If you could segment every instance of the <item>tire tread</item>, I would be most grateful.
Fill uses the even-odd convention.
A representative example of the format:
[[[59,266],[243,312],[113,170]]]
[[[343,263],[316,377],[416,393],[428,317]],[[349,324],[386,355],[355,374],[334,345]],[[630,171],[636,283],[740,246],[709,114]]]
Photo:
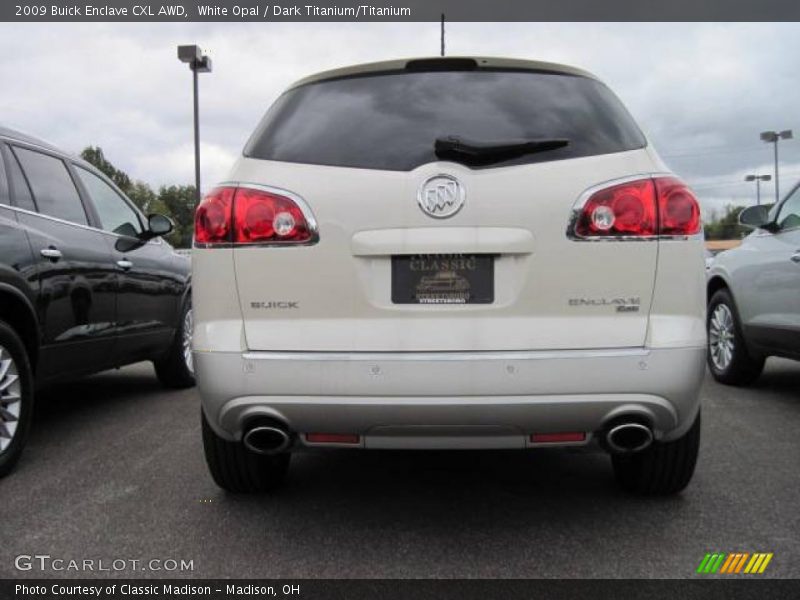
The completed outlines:
[[[699,413],[688,431],[680,438],[667,442],[655,442],[647,449],[630,456],[612,456],[612,463],[617,481],[622,488],[631,492],[648,495],[668,495],[680,492],[687,486],[693,475],[699,450],[701,417]]]
[[[261,455],[251,452],[241,443],[228,441],[218,436],[208,423],[204,413],[202,415],[202,431],[204,448],[207,464],[212,477],[218,486],[232,493],[247,493],[271,491],[281,485],[285,479],[290,461],[290,453],[283,453],[276,455]]]
[[[195,375],[187,368],[183,353],[182,338],[185,313],[191,308],[191,303],[187,302],[180,311],[179,324],[175,336],[166,354],[159,359],[153,361],[156,374],[163,387],[174,389],[184,389],[195,386]]]

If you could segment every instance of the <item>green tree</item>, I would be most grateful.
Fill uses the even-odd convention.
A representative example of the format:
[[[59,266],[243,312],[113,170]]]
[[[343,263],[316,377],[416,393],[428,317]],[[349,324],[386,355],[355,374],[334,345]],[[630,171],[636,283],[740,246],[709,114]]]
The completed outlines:
[[[727,205],[721,217],[718,213],[712,213],[711,219],[705,223],[705,237],[709,240],[717,240],[740,239],[749,233],[749,229],[740,225],[738,220],[740,212],[746,207],[740,206]]]
[[[128,190],[132,184],[130,177],[122,171],[115,168],[113,164],[105,158],[103,151],[100,147],[87,146],[81,153],[81,158],[93,165],[101,171],[115,183],[121,190],[127,194]]]
[[[136,181],[125,191],[127,196],[145,213],[159,212],[158,197],[149,185],[140,181]]]
[[[158,200],[166,209],[166,214],[172,218],[176,225],[175,231],[169,237],[171,243],[178,247],[190,247],[193,233],[194,213],[196,204],[195,195],[195,187],[191,185],[172,185],[170,186],[163,186],[159,189]]]

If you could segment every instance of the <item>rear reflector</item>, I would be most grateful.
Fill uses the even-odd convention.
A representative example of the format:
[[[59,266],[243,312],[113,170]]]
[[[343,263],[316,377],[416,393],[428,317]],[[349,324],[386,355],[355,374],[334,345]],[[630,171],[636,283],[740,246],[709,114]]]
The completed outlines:
[[[358,444],[360,440],[360,436],[356,434],[318,433],[306,433],[306,440],[311,443],[324,443],[347,444]]]
[[[665,236],[687,236],[699,233],[701,226],[699,204],[691,190],[680,180],[674,177],[652,177],[613,185],[595,192],[580,207],[574,226],[575,237],[588,239],[597,238],[631,238]]]
[[[535,433],[530,436],[530,441],[534,443],[555,443],[578,442],[586,441],[586,432],[561,432],[559,433]]]
[[[195,244],[206,246],[236,244],[254,244],[277,245],[306,244],[316,241],[316,230],[312,219],[308,219],[296,200],[276,192],[246,187],[223,186],[214,189],[205,197],[198,207],[195,215]]]

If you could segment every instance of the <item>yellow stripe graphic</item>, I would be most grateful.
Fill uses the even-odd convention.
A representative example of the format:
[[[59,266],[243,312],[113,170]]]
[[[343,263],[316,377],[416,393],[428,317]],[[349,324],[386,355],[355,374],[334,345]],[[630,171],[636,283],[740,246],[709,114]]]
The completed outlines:
[[[771,560],[773,556],[773,553],[769,553],[767,554],[766,554],[765,558],[760,567],[758,572],[759,574],[764,572],[767,566]]]
[[[750,573],[752,567],[756,561],[758,557],[758,554],[753,554],[751,559],[745,568],[744,573]]]
[[[761,563],[766,555],[762,553],[754,553],[750,561],[744,571],[744,573],[756,573]]]

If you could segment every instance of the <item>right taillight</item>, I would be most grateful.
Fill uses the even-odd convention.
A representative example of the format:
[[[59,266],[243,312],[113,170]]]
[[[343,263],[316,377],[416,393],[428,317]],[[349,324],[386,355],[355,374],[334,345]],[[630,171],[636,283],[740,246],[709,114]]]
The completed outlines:
[[[575,237],[585,239],[606,238],[619,239],[664,236],[687,236],[699,233],[701,224],[698,201],[689,188],[677,178],[666,176],[644,178],[612,185],[596,191],[587,198],[577,213],[573,230]]]
[[[250,187],[221,186],[212,190],[201,202],[195,213],[195,244],[203,246],[242,244],[285,245],[313,243],[317,239],[312,217],[306,215],[299,202],[282,193]]]
[[[674,177],[658,177],[653,179],[656,186],[659,210],[659,235],[693,235],[699,233],[701,228],[701,221],[699,203],[690,189],[681,180]]]

